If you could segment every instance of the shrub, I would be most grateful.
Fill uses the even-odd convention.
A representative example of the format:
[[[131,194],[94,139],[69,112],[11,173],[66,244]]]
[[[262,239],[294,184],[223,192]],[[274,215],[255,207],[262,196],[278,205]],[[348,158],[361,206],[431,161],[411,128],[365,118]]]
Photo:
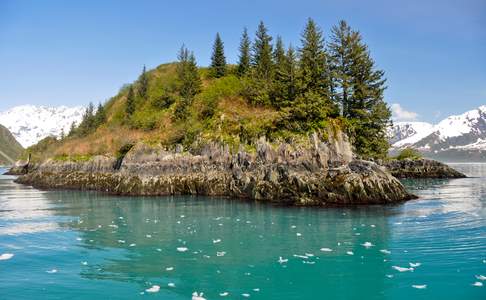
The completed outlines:
[[[397,160],[401,160],[410,159],[414,160],[422,158],[422,154],[416,150],[412,148],[406,148],[402,150],[396,157]]]

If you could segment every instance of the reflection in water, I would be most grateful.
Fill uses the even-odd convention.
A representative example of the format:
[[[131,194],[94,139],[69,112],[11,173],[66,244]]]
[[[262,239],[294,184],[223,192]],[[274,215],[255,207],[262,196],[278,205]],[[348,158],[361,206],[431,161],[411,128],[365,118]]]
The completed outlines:
[[[244,292],[257,299],[316,299],[318,293],[331,299],[406,299],[412,298],[480,299],[485,295],[482,289],[472,286],[476,275],[484,273],[486,255],[484,206],[486,192],[484,178],[448,180],[413,180],[404,184],[422,198],[402,205],[323,209],[307,208],[287,208],[218,198],[188,197],[117,197],[88,192],[42,192],[12,183],[12,178],[0,176],[0,253],[9,252],[16,254],[10,261],[0,263],[0,298],[17,299],[20,290],[25,299],[75,297],[97,299],[105,298],[128,299],[147,296],[144,291],[153,285],[160,285],[162,290],[149,296],[164,299],[189,299],[194,291],[202,291],[208,299],[220,298],[219,293],[228,292],[231,299],[239,299]],[[411,262],[414,267],[414,272],[399,272],[391,267],[409,268]],[[412,286],[428,285],[426,289],[415,290]],[[176,250],[181,247],[189,249],[184,252]]]

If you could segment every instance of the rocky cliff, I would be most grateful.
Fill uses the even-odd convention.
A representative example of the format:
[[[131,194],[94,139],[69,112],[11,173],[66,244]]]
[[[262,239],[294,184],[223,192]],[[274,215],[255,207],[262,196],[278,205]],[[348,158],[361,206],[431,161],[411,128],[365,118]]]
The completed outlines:
[[[462,173],[455,170],[447,165],[437,161],[428,159],[407,159],[403,160],[393,160],[384,164],[384,167],[390,171],[392,175],[398,178],[464,178],[467,176]]]
[[[81,162],[48,160],[39,165],[32,167],[27,174],[17,178],[18,182],[44,188],[95,190],[124,195],[166,195],[183,194],[217,196],[225,196],[273,202],[289,205],[320,205],[395,203],[415,197],[405,190],[401,183],[382,167],[372,162],[353,159],[350,143],[345,135],[338,133],[326,139],[316,134],[312,135],[302,144],[275,143],[271,144],[261,138],[257,143],[255,153],[241,149],[232,153],[228,147],[212,143],[199,147],[198,151],[185,152],[179,147],[171,151],[159,146],[148,146],[142,143],[137,144],[122,157],[96,156],[87,161]]]

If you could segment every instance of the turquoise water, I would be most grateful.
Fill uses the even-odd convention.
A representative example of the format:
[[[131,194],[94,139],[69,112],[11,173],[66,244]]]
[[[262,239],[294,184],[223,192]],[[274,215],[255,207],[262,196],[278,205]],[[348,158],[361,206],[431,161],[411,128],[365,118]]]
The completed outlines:
[[[13,177],[0,176],[0,299],[191,299],[193,291],[202,292],[207,299],[486,299],[486,287],[474,286],[474,282],[486,282],[475,277],[486,273],[486,165],[454,165],[475,178],[448,180],[409,180],[405,182],[408,188],[422,198],[401,205],[327,209],[278,207],[229,199],[184,197],[116,197],[90,192],[41,191],[13,183]],[[410,268],[410,263],[415,264],[414,270],[400,272],[392,267]],[[156,284],[161,290],[152,293],[145,291]]]

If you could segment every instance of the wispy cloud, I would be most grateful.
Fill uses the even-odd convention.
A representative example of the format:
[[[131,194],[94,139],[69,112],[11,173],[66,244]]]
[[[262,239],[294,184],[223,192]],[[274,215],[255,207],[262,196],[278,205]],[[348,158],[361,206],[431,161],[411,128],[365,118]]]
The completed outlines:
[[[392,103],[391,106],[392,114],[392,118],[397,121],[414,121],[417,119],[418,115],[417,113],[410,111],[408,111],[401,106],[401,105],[397,103]]]

